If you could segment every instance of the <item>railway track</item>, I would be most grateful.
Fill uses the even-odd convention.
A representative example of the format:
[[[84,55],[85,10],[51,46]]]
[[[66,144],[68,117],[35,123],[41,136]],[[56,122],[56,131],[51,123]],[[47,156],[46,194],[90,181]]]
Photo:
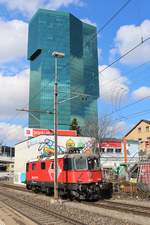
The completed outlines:
[[[59,225],[87,225],[76,219],[70,218],[69,217],[58,213],[59,212],[54,212],[54,210],[46,209],[43,207],[34,203],[29,202],[18,197],[13,194],[15,193],[8,193],[1,190],[0,191],[0,201],[1,201],[6,205],[7,205],[27,218],[39,225],[54,225],[52,224]]]
[[[150,207],[146,207],[137,205],[130,204],[117,202],[109,201],[101,201],[103,202],[92,203],[88,204],[95,207],[99,208],[103,208],[113,210],[122,212],[126,213],[130,213],[135,215],[139,215],[150,218]]]
[[[104,201],[99,201],[95,203],[83,202],[82,203],[87,205],[96,207],[97,208],[103,208],[117,211],[121,212],[128,213],[136,215],[139,215],[150,218],[150,207],[146,207],[137,205],[130,204],[117,202],[114,202],[110,200],[106,200]],[[23,187],[17,186],[6,184],[0,184],[0,186],[5,187],[11,189],[17,190],[25,192],[29,192]]]
[[[2,187],[11,188],[12,189],[21,191],[25,192],[28,190],[24,187],[26,186],[18,186],[10,184],[0,182],[0,186]]]

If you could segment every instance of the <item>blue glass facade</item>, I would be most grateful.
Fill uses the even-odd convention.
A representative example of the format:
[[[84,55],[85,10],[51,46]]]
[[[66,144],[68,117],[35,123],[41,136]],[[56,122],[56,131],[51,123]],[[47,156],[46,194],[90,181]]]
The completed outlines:
[[[97,118],[97,98],[99,95],[98,68],[97,50],[96,31],[96,27],[84,23],[72,15],[68,13],[39,9],[31,20],[29,25],[28,48],[28,58],[30,61],[30,78],[29,111],[29,127],[33,127],[49,129],[53,129],[53,116],[44,112],[49,111],[53,112],[53,104],[54,96],[53,92],[54,86],[54,58],[51,52],[56,51],[63,52],[66,56],[62,59],[58,59],[58,85],[59,93],[58,97],[59,101],[58,109],[58,129],[70,129],[70,125],[73,118],[77,118],[80,126],[84,125],[84,121],[88,118],[95,117]],[[38,110],[43,112],[33,112]]]

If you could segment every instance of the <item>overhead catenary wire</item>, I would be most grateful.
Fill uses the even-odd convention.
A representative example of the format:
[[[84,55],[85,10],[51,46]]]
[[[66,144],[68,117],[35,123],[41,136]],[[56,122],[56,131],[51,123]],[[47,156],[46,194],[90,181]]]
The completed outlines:
[[[132,48],[127,51],[122,55],[115,60],[103,69],[98,72],[101,73],[102,73],[114,64],[122,59],[130,53],[142,45],[146,42],[150,40],[150,37],[149,37],[145,39],[136,45]]]
[[[138,0],[136,5],[137,9],[137,19],[139,22],[139,29],[138,29],[141,41],[143,41],[143,32],[141,24],[140,26],[141,13],[140,4],[140,0]]]
[[[121,119],[128,120],[129,118],[133,118],[134,115],[134,118],[138,116],[140,116],[146,114],[150,114],[150,109],[146,109],[141,111],[135,112],[134,112],[131,114],[130,114],[123,116],[123,115],[117,118],[114,118],[114,121],[117,121],[115,120],[120,121]]]
[[[117,118],[113,119],[113,122],[117,121],[121,121],[119,120],[124,119],[125,121],[128,120],[134,116],[135,117],[133,118],[138,117],[145,114],[149,114],[150,112],[150,110],[148,109],[138,112],[135,112],[131,114]],[[13,131],[14,129],[16,131],[14,127],[13,130],[12,128],[10,132],[9,130],[8,137],[11,133],[15,133]],[[70,125],[68,124],[63,124],[66,125]],[[47,129],[49,128],[44,128]],[[61,123],[60,125],[62,125]],[[25,124],[24,125],[25,127]]]
[[[150,98],[150,95],[149,95],[147,96],[146,96],[138,100],[124,106],[108,114],[106,114],[106,117],[111,115],[117,112],[129,107],[134,105],[145,100],[145,99]]]
[[[114,114],[114,113],[123,109],[130,105],[130,104],[128,105],[123,107],[118,110],[115,111],[110,114]],[[136,101],[138,102],[133,103],[131,103],[131,105],[136,104],[136,103],[141,101],[145,100],[145,96],[143,99]],[[13,120],[15,119],[14,117]],[[76,91],[76,93],[77,93],[77,92]],[[147,97],[146,96],[146,98],[147,98]]]
[[[99,29],[97,33],[98,33],[104,30],[111,22],[115,17],[116,19],[117,14],[118,16],[119,14],[131,1],[132,0],[130,0],[126,1],[123,5],[123,6],[120,7],[119,10],[116,11],[108,20],[109,21],[105,21],[107,22]],[[38,95],[33,96],[32,100],[33,99],[35,99],[33,98],[37,96]],[[39,94],[41,90],[37,93]],[[88,40],[88,42],[90,41],[92,40]],[[85,93],[84,93],[85,95],[87,94]]]
[[[89,38],[87,42],[85,42],[84,47],[86,47],[89,43],[89,42],[93,40],[93,38],[97,38],[97,33],[98,34],[104,30],[118,15],[125,9],[132,0],[128,0],[116,11],[115,12],[103,25],[99,28],[96,34],[96,35],[92,36],[92,37],[90,40]],[[65,66],[69,66],[70,63],[69,63],[63,67],[63,69],[67,67]]]
[[[97,38],[97,34],[98,34],[103,31],[104,31],[105,28],[119,15],[129,4],[132,0],[128,0],[116,11],[115,11],[113,15],[109,18],[108,19],[98,30],[95,36],[94,34],[91,39],[91,41],[96,38]]]
[[[137,66],[136,66],[130,70],[123,73],[126,75],[131,74],[131,72],[133,76],[133,72],[138,69],[144,66],[149,64],[150,66],[150,61],[146,61],[148,62],[145,62]],[[100,86],[102,87],[106,85],[107,84],[109,84],[121,79],[122,79],[122,76],[109,80],[104,81],[102,85]]]
[[[132,0],[127,0],[113,15],[99,28],[97,33],[96,32],[96,36],[95,36],[90,39],[85,43],[84,47],[89,44],[89,42],[93,40],[93,38],[97,38],[97,34],[99,34],[101,32],[115,19],[121,12],[122,11],[123,11]],[[38,96],[36,95],[31,98],[34,99],[34,97]],[[65,66],[62,68],[66,68],[66,64]],[[39,93],[42,91],[40,90],[41,91],[37,93]],[[68,62],[67,66],[69,64]]]

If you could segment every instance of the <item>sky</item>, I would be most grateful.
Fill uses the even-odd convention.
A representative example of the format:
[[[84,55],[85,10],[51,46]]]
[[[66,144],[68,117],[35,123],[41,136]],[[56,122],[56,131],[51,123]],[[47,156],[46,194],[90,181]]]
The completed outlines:
[[[122,137],[133,126],[141,119],[150,119],[150,46],[150,15],[149,11],[150,7],[150,0],[83,0],[32,0],[28,1],[20,0],[0,0],[0,97],[0,143],[13,145],[18,142],[24,140],[24,127],[28,127],[28,117],[27,113],[18,111],[15,109],[24,108],[28,108],[29,74],[29,62],[27,59],[28,23],[38,8],[43,8],[63,11],[71,13],[80,19],[88,23],[93,24],[97,27],[97,31],[99,66],[99,76],[100,96],[98,100],[98,104],[99,116],[105,116],[112,121],[110,128],[116,137]],[[128,3],[124,9],[116,16],[111,21],[110,19],[127,1]],[[136,46],[136,48],[120,60],[114,63],[117,59]],[[107,25],[102,29],[105,24]]]

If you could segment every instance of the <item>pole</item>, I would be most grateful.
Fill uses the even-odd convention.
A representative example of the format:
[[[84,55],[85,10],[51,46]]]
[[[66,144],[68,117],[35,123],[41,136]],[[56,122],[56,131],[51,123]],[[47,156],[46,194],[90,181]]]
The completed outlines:
[[[55,144],[54,161],[54,199],[57,200],[58,198],[58,173],[57,156],[57,134],[58,118],[58,76],[57,65],[58,59],[56,58],[62,58],[64,57],[64,53],[55,51],[51,55],[55,57],[55,70],[54,87],[54,130]]]
[[[127,163],[127,154],[126,141],[125,137],[123,138],[124,152],[124,162]]]
[[[55,144],[54,161],[54,199],[57,200],[58,198],[58,183],[57,176],[58,172],[57,163],[57,132],[58,116],[58,84],[57,67],[57,57],[55,57],[55,73],[54,90],[54,130]]]

